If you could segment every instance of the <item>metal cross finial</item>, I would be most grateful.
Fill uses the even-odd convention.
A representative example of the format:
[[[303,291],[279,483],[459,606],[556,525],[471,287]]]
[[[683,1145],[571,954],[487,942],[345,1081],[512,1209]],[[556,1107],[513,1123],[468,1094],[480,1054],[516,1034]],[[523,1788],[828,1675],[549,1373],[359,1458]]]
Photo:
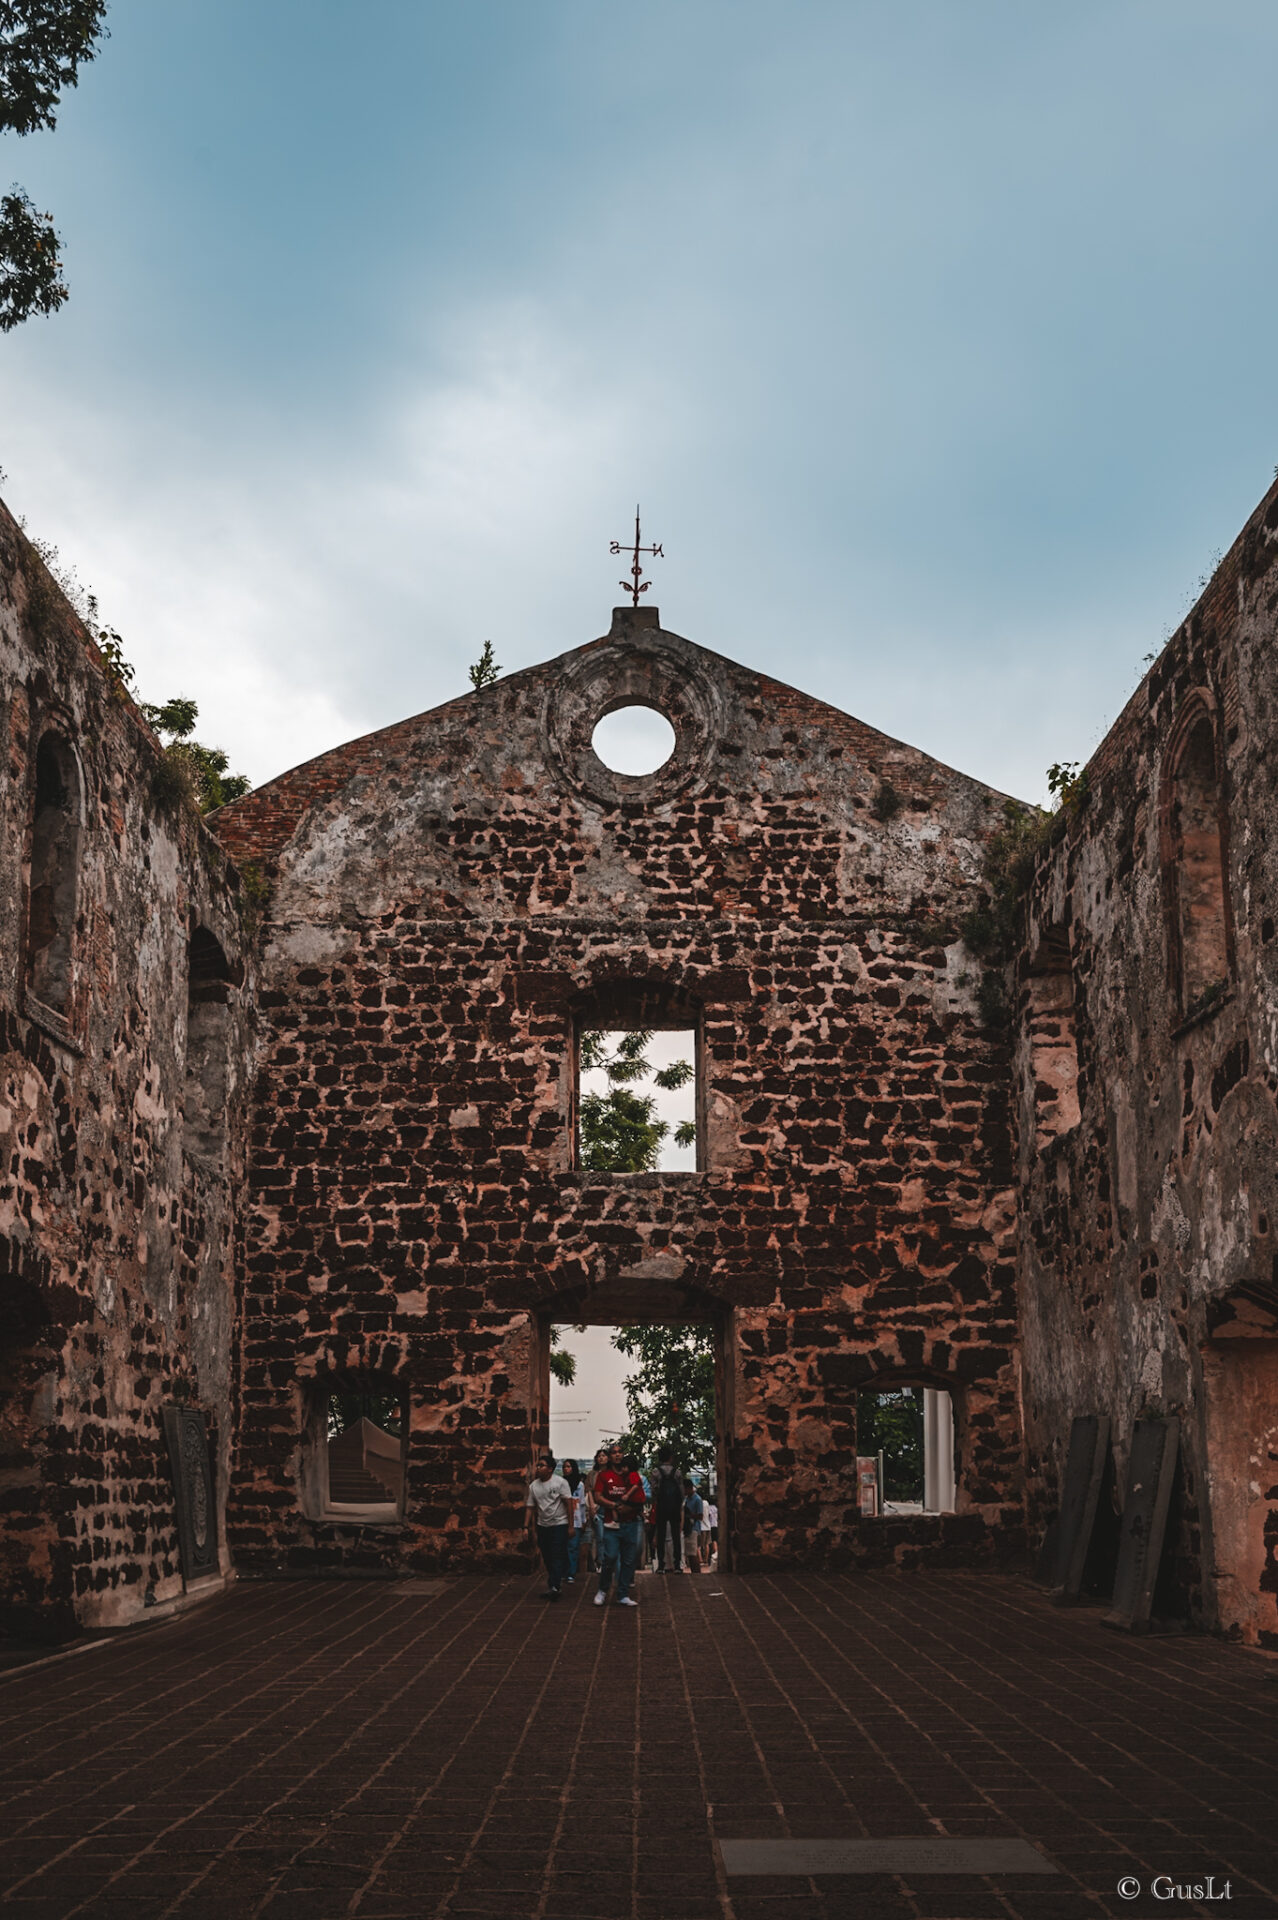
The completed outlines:
[[[622,580],[619,584],[631,595],[634,606],[638,607],[641,593],[648,592],[651,582],[641,581],[640,553],[647,553],[656,557],[664,557],[662,544],[655,544],[645,547],[640,545],[640,522],[639,507],[636,506],[635,533],[633,546],[624,546],[618,541],[610,542],[610,551],[613,555],[629,551],[633,556],[630,581]]]

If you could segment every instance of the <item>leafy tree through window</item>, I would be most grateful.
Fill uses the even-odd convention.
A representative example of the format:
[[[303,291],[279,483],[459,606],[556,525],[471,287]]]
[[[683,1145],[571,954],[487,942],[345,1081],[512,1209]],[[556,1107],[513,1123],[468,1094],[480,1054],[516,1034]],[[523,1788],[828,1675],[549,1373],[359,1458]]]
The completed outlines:
[[[613,1337],[613,1345],[638,1363],[624,1381],[629,1423],[621,1444],[645,1463],[654,1460],[661,1445],[670,1443],[683,1470],[708,1470],[714,1465],[716,1453],[715,1380],[714,1336],[711,1327],[696,1324],[674,1325],[623,1325]]]
[[[621,1173],[674,1170],[688,1164],[696,1141],[695,1104],[695,1036],[690,1033],[654,1033],[646,1028],[608,1032],[593,1030],[581,1034],[579,1124],[581,1165],[589,1171]]]

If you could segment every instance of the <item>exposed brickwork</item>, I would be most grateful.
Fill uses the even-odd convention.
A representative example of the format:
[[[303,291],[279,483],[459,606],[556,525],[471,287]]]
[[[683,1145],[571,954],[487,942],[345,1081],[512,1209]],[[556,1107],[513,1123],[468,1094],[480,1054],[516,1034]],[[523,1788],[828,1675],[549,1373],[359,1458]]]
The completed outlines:
[[[1278,1106],[1278,942],[1278,679],[1273,671],[1278,624],[1278,488],[1259,507],[1190,617],[1172,637],[1091,763],[1088,801],[1060,823],[1032,894],[1028,954],[1053,929],[1071,975],[1081,1118],[1034,1150],[1036,1102],[1027,1026],[1018,1051],[1021,1154],[1021,1313],[1033,1515],[1042,1515],[1054,1497],[1072,1416],[1101,1411],[1113,1418],[1120,1484],[1133,1422],[1145,1410],[1178,1413],[1184,1431],[1174,1585],[1202,1619],[1278,1648]],[[1177,827],[1178,773],[1194,728],[1216,761],[1209,817]],[[1210,882],[1216,860],[1223,878],[1216,907]],[[1186,942],[1198,948],[1197,974],[1185,963]],[[1032,1022],[1030,979],[1022,1003]]]
[[[58,1625],[122,1621],[181,1592],[161,1406],[192,1399],[211,1415],[233,1551],[246,1569],[384,1571],[509,1563],[530,1451],[546,1432],[550,1322],[693,1317],[713,1325],[719,1356],[726,1552],[740,1566],[978,1560],[1018,1552],[1054,1506],[1072,1416],[1110,1414],[1120,1475],[1141,1412],[1177,1412],[1185,1446],[1164,1604],[1252,1641],[1278,1646],[1278,722],[1278,489],[1268,496],[1092,761],[1087,799],[1060,815],[1032,886],[1011,1031],[984,1025],[959,924],[981,893],[1004,798],[836,711],[662,630],[650,608],[618,616],[608,637],[295,768],[204,827],[157,799],[158,747],[11,520],[0,517],[0,749],[6,757],[0,878],[0,1510],[7,1617]],[[699,1172],[627,1177],[583,1174],[574,1164],[576,1041],[582,1027],[633,1023],[695,1029],[700,1071]],[[858,1389],[908,1381],[949,1389],[957,1411],[957,1514],[862,1522],[853,1484]],[[322,1518],[313,1462],[322,1394],[355,1373],[406,1393],[410,1428],[403,1521],[363,1527]],[[627,700],[659,706],[677,732],[672,759],[646,781],[609,773],[588,748],[596,718]],[[231,857],[272,889],[257,943]],[[188,939],[202,926],[226,970],[188,984]]]
[[[218,832],[276,879],[260,969],[261,1039],[250,1160],[243,1421],[232,1526],[244,1565],[491,1564],[511,1551],[530,1448],[544,1430],[547,1320],[678,1310],[715,1318],[723,1341],[732,1533],[739,1563],[1011,1548],[1020,1540],[1010,1178],[1003,1050],[981,1027],[955,926],[979,886],[983,841],[1000,817],[1001,797],[842,715],[637,620],[620,619],[612,637],[300,769],[225,811]],[[575,1031],[584,1020],[696,1024],[701,1048],[703,1171],[688,1175],[583,1177],[571,1166]],[[410,1384],[412,1428],[403,1529],[344,1529],[301,1513],[307,1399],[334,1369],[385,1369]],[[959,1409],[960,1515],[953,1520],[860,1523],[853,1510],[856,1388],[878,1378],[949,1386]],[[646,697],[673,717],[680,745],[650,783],[608,774],[588,752],[590,730],[607,701]]]
[[[157,806],[150,790],[159,747],[130,703],[114,695],[100,658],[24,537],[0,508],[0,713],[5,761],[0,842],[0,1612],[4,1623],[54,1630],[121,1621],[181,1593],[172,1484],[159,1411],[178,1398],[206,1407],[220,1442],[218,1484],[224,1499],[234,1418],[232,1379],[234,1282],[231,1194],[237,1145],[221,1171],[183,1156],[188,927],[205,924],[239,964],[240,911],[224,853],[196,821]],[[69,999],[64,1010],[36,1007],[27,982],[28,905],[38,747],[50,729],[70,745],[84,785]]]

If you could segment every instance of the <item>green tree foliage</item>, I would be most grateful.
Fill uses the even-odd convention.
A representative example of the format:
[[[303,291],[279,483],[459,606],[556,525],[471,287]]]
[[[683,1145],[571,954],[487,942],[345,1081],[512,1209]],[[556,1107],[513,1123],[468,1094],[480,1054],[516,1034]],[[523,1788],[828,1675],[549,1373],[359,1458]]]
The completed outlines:
[[[491,640],[486,640],[479,659],[469,669],[467,674],[475,691],[482,690],[496,682],[502,670],[494,659],[494,652]]]
[[[60,244],[49,214],[38,212],[28,196],[16,187],[0,200],[0,331],[8,331],[35,314],[52,314],[69,296],[61,275]]]
[[[966,945],[975,956],[997,965],[1004,964],[1011,956],[1020,932],[1023,901],[1051,829],[1052,815],[1011,801],[1005,803],[1003,823],[988,842],[983,868],[987,898],[964,917],[959,926]]]
[[[0,131],[12,131],[20,135],[54,128],[60,92],[77,84],[80,65],[92,61],[105,26],[106,0],[0,0]]]
[[[577,1361],[574,1355],[563,1349],[560,1329],[552,1325],[550,1332],[550,1350],[549,1363],[552,1376],[562,1386],[569,1386],[575,1383],[577,1369]]]
[[[396,1439],[403,1436],[403,1410],[401,1401],[396,1394],[348,1392],[329,1395],[327,1411],[327,1439],[333,1440],[362,1417],[366,1419]]]
[[[857,1413],[857,1451],[859,1455],[884,1454],[884,1498],[893,1500],[921,1501],[923,1496],[923,1403],[921,1391],[913,1386],[884,1391],[867,1390],[859,1394]]]
[[[251,784],[246,775],[228,773],[229,757],[222,749],[207,747],[192,738],[199,711],[195,700],[177,695],[162,705],[140,702],[140,712],[157,733],[170,736],[164,748],[170,784],[176,794],[188,796],[201,813],[209,813],[250,791]]]
[[[624,1382],[629,1425],[621,1444],[645,1463],[652,1461],[661,1445],[670,1443],[683,1470],[709,1468],[715,1459],[715,1373],[712,1329],[696,1325],[626,1325],[613,1334],[612,1345],[639,1364]]]
[[[106,0],[0,0],[0,130],[22,135],[54,128],[61,91],[77,84],[80,67],[93,59],[104,30]],[[8,331],[35,314],[52,314],[68,297],[61,275],[60,246],[50,215],[38,212],[25,192],[16,185],[0,202],[0,330]]]
[[[1075,761],[1052,763],[1047,772],[1048,785],[1057,806],[1069,812],[1077,812],[1084,803],[1089,793],[1089,778],[1087,769]]]
[[[987,890],[986,900],[966,915],[959,928],[971,953],[997,966],[1010,960],[1021,934],[1023,903],[1042,854],[1061,815],[1074,815],[1086,804],[1089,794],[1088,771],[1076,761],[1056,762],[1047,769],[1047,781],[1057,812],[1051,813],[1010,801],[1005,804],[1003,822],[988,842],[982,871]]]
[[[651,1030],[634,1029],[622,1035],[614,1053],[609,1051],[609,1035],[593,1030],[581,1035],[580,1073],[603,1071],[609,1084],[607,1092],[587,1092],[580,1101],[579,1119],[582,1166],[591,1171],[634,1172],[655,1170],[671,1127],[657,1115],[655,1095],[636,1091],[636,1086],[651,1080],[656,1087],[670,1092],[690,1082],[695,1070],[690,1062],[680,1060],[654,1073],[646,1054],[652,1038]],[[695,1143],[695,1123],[687,1120],[674,1128],[675,1144],[685,1146]]]

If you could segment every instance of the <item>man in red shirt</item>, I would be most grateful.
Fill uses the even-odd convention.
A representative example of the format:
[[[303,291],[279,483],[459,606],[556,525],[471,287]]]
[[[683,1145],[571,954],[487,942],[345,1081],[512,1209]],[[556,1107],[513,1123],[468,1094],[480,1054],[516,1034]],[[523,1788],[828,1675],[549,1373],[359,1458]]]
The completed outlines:
[[[608,1465],[597,1474],[593,1494],[603,1518],[603,1553],[594,1605],[605,1605],[615,1570],[617,1581],[617,1604],[629,1607],[637,1606],[630,1591],[641,1543],[645,1498],[642,1480],[635,1464],[624,1459],[620,1445],[610,1446]]]

